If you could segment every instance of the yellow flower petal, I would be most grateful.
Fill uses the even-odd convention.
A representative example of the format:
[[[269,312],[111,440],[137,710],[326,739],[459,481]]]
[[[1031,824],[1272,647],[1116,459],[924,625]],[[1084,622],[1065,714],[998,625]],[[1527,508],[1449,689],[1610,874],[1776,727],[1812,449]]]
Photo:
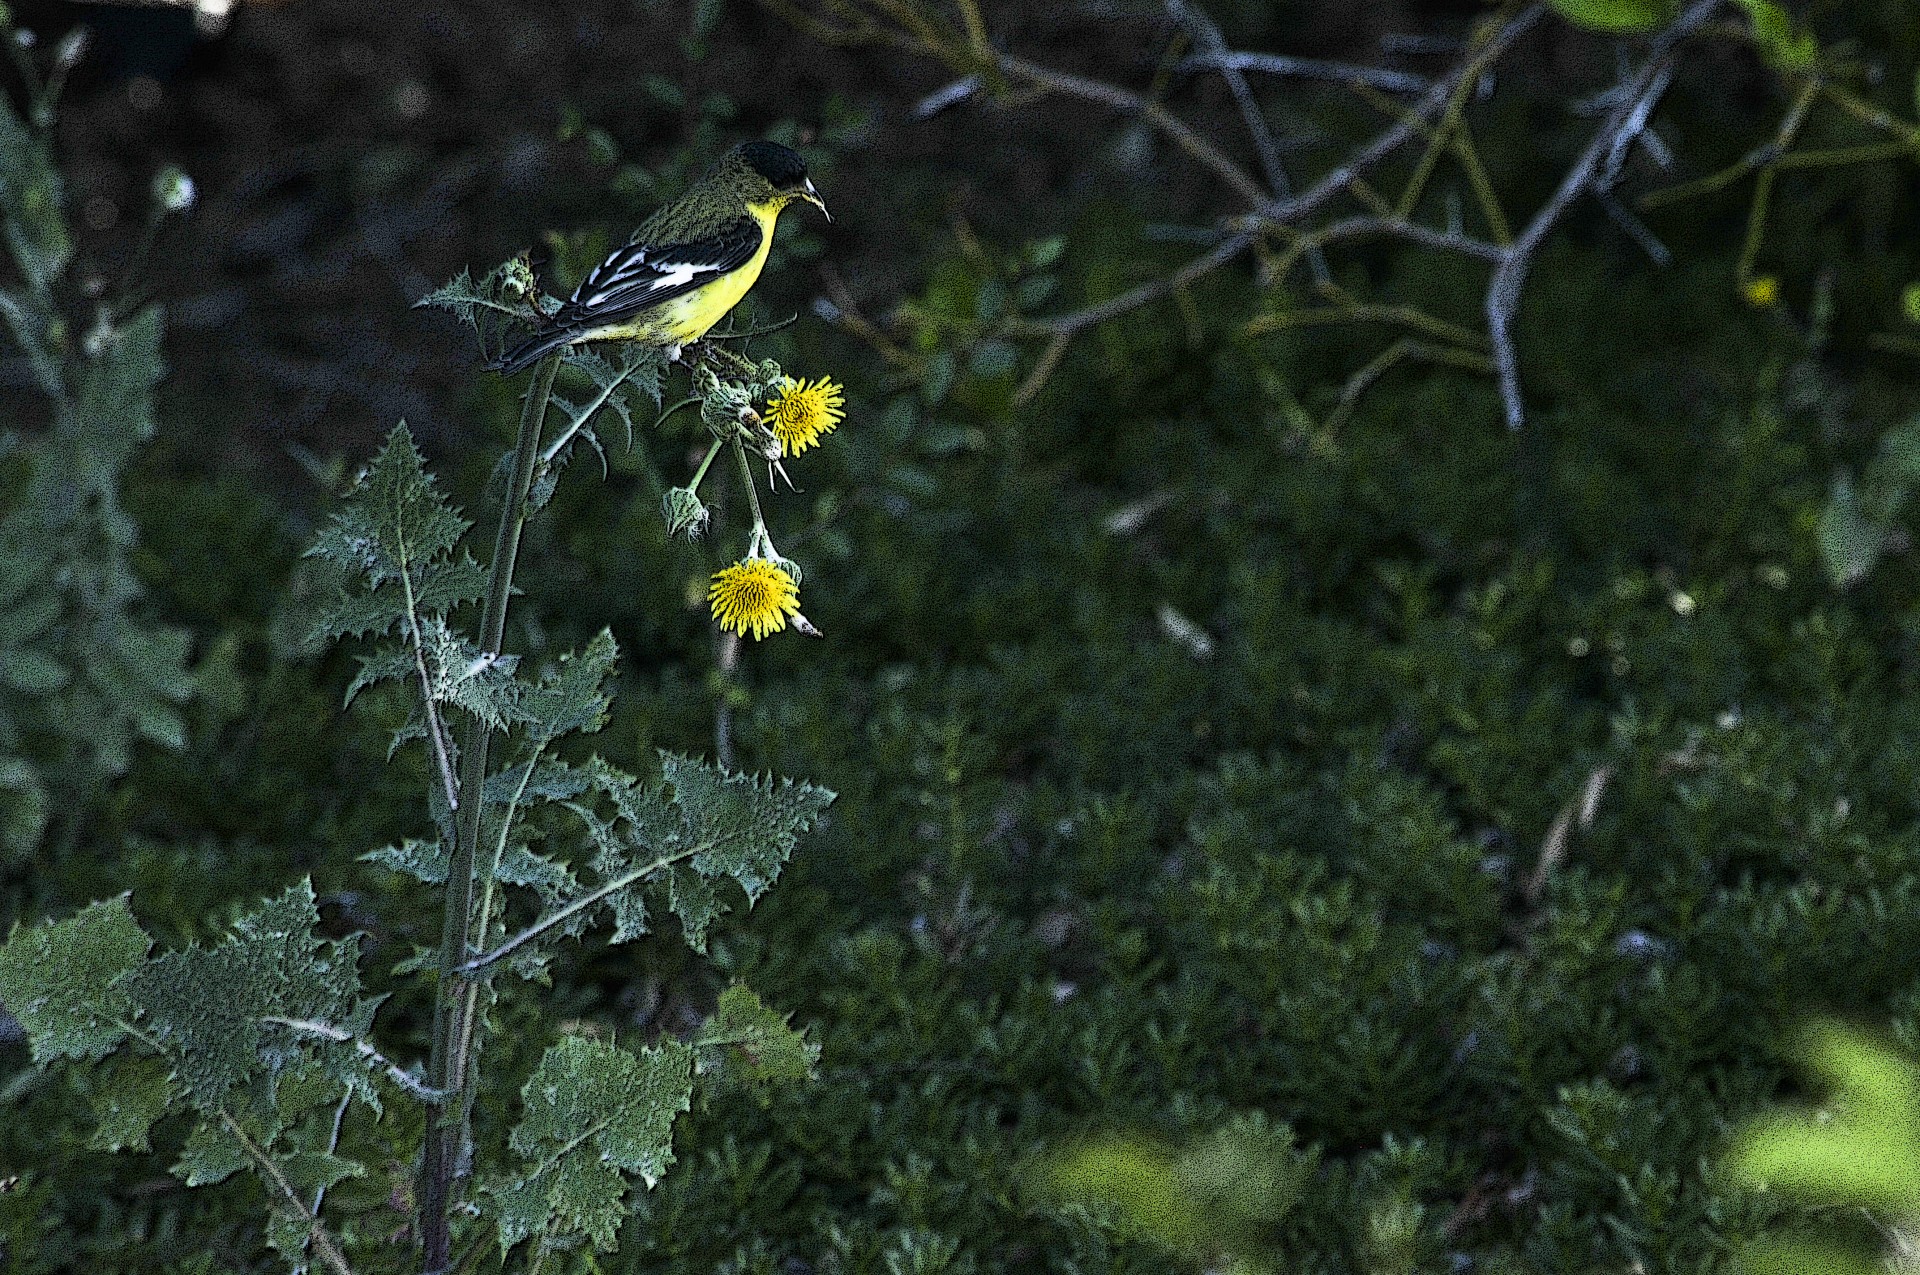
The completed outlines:
[[[766,423],[781,446],[783,455],[791,456],[814,446],[844,418],[845,389],[827,377],[821,377],[810,384],[804,379],[789,382],[769,402]]]
[[[786,627],[790,617],[799,613],[797,584],[789,574],[766,559],[750,558],[724,568],[713,575],[708,592],[708,599],[713,617],[722,629],[759,640]]]
[[[1777,277],[1766,275],[1751,279],[1742,288],[1742,296],[1750,306],[1757,309],[1767,309],[1778,303],[1780,296],[1780,283]]]

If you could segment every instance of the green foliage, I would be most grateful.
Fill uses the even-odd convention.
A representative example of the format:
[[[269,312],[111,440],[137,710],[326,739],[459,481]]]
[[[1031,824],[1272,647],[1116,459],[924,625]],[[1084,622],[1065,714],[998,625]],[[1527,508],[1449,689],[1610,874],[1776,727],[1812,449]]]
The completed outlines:
[[[1771,1113],[1749,1122],[1728,1157],[1731,1170],[1758,1188],[1779,1192],[1818,1209],[1862,1209],[1885,1216],[1893,1226],[1907,1226],[1920,1211],[1920,1069],[1902,1053],[1860,1032],[1825,1024],[1805,1033],[1802,1063],[1829,1094],[1819,1111]],[[1770,1237],[1752,1244],[1742,1255],[1743,1269],[1766,1272],[1807,1270],[1867,1272],[1882,1269],[1870,1257],[1839,1242]]]
[[[126,988],[138,1007],[146,1039],[171,1059],[174,1077],[195,1106],[206,1113],[220,1110],[232,1089],[264,1073],[274,1074],[317,1051],[334,1077],[372,1101],[372,1088],[363,1081],[365,1065],[351,1045],[369,1032],[376,1003],[360,996],[357,939],[322,942],[312,932],[318,920],[311,884],[304,881],[235,922],[229,937],[215,946],[168,953],[146,963],[127,977]]]
[[[1656,30],[1672,20],[1679,10],[1678,0],[1551,0],[1553,9],[1570,22],[1588,29],[1610,34],[1637,34]]]
[[[779,1013],[764,1004],[751,990],[736,982],[721,993],[716,1010],[691,1040],[698,1051],[698,1065],[703,1072],[715,1071],[748,1083],[796,1082],[813,1078],[820,1047],[789,1026],[790,1014]]]
[[[663,753],[660,758],[664,788],[648,788],[605,765],[590,767],[589,780],[610,802],[616,818],[604,823],[577,806],[597,849],[593,865],[602,882],[580,900],[606,900],[618,919],[615,942],[645,933],[645,912],[637,887],[664,877],[667,904],[680,921],[689,945],[704,952],[707,929],[728,910],[717,885],[731,879],[752,903],[770,886],[792,851],[798,834],[806,830],[833,799],[833,794],[810,784],[734,775],[689,758]]]
[[[1313,1171],[1319,1155],[1296,1151],[1292,1131],[1256,1115],[1236,1119],[1195,1144],[1175,1151],[1124,1140],[1091,1143],[1055,1158],[1049,1169],[1050,1186],[1061,1198],[1114,1214],[1121,1224],[1194,1261],[1212,1264],[1226,1258],[1224,1269],[1249,1272],[1285,1268],[1268,1262],[1270,1241],[1297,1200],[1302,1182]]]
[[[36,123],[24,121],[10,102],[0,102],[0,230],[19,279],[16,286],[0,286],[0,315],[47,405],[42,427],[23,429],[17,417],[0,430],[0,777],[0,856],[18,857],[36,845],[56,820],[70,837],[86,807],[78,799],[128,770],[138,740],[177,750],[183,743],[182,706],[196,690],[186,630],[154,621],[135,570],[137,531],[121,502],[126,474],[154,431],[152,394],[163,373],[160,309],[100,303],[84,321],[61,309],[74,249],[66,220],[66,191],[51,157],[51,93],[40,93],[29,106]]]
[[[487,1188],[499,1205],[499,1242],[503,1253],[531,1236],[543,1234],[559,1239],[582,1232],[601,1250],[614,1248],[615,1232],[624,1218],[625,1174],[635,1174],[651,1187],[673,1160],[670,1144],[673,1119],[691,1105],[693,1050],[672,1041],[635,1053],[579,1037],[569,1037],[549,1048],[523,1090],[524,1114],[508,1141],[520,1160],[511,1179]]]
[[[1188,215],[1176,164],[1128,169],[1124,204],[1097,202],[1105,157],[1056,194],[1068,244],[1039,266],[1018,246],[1057,210],[976,187],[985,258],[946,234],[953,166],[1002,163],[1001,147],[946,148],[921,171],[876,134],[900,251],[941,332],[893,329],[909,359],[867,366],[804,327],[768,341],[784,363],[849,366],[863,408],[787,507],[828,641],[718,648],[698,611],[706,556],[666,541],[659,499],[708,437],[694,412],[608,456],[609,482],[561,482],[527,538],[505,647],[521,654],[490,750],[476,884],[494,897],[475,957],[551,920],[495,966],[545,977],[486,986],[470,1181],[505,1190],[555,1160],[518,1215],[566,1230],[501,1253],[496,1194],[468,1192],[455,1251],[474,1269],[729,1272],[1152,1272],[1262,1262],[1293,1272],[1730,1270],[1748,1240],[1794,1224],[1878,1246],[1864,1217],[1745,1188],[1715,1170],[1727,1130],[1778,1099],[1787,1026],[1817,1005],[1915,1037],[1914,583],[1911,504],[1887,513],[1872,570],[1835,590],[1820,532],[1835,473],[1850,474],[1863,507],[1887,428],[1918,410],[1905,357],[1807,341],[1801,312],[1740,305],[1723,207],[1660,219],[1677,264],[1654,273],[1601,215],[1583,213],[1541,267],[1521,346],[1537,430],[1508,439],[1479,380],[1449,371],[1384,376],[1338,430],[1319,427],[1366,344],[1347,332],[1244,333],[1257,293],[1229,271],[1195,285],[1186,318],[1171,305],[1085,334],[1038,399],[1013,409],[1017,376],[967,347],[991,339],[992,282],[1049,276],[1063,305],[1109,298],[1192,249],[1139,243],[1137,222]],[[348,1103],[323,1034],[228,1091],[234,1125],[322,1210],[358,1272],[417,1269],[404,1231],[427,1096],[417,1093],[456,831],[420,814],[431,749],[412,737],[380,768],[387,731],[426,702],[417,671],[366,687],[342,720],[343,657],[295,663],[264,640],[292,541],[310,532],[299,504],[183,472],[135,478],[151,577],[207,644],[238,632],[242,706],[230,727],[189,707],[186,753],[137,750],[119,793],[130,834],[35,872],[46,916],[125,889],[162,945],[219,953],[227,899],[312,871],[327,943],[356,930],[368,993],[391,992],[357,1054],[386,1111]],[[263,1171],[225,1122],[152,1114],[171,1065],[132,1040],[104,1059],[37,1071],[8,1044],[0,1217],[6,1269],[267,1270],[309,1238]],[[608,785],[674,832],[682,815],[659,759],[706,747],[722,720],[744,770],[808,775],[844,794],[780,867],[779,887],[707,928],[705,962],[681,947],[666,880],[585,900],[649,859]],[[508,1142],[535,1115],[557,1037],[636,1058],[686,1042],[697,1078],[658,1184]],[[1790,280],[1831,267],[1835,332],[1882,322],[1913,260],[1909,191],[1812,170],[1784,175],[1768,247]],[[1735,161],[1773,129],[1752,102],[1682,74],[1654,118],[1683,163]],[[1590,123],[1504,73],[1478,138],[1495,173],[1528,173]],[[1118,1200],[1064,1204],[1028,1171],[1050,1148],[1132,1146],[1139,1190],[1176,1223],[1147,1227]],[[1368,286],[1471,319],[1478,282],[1386,246],[1363,259]],[[1249,1113],[1298,1140],[1266,1160],[1186,1164]],[[492,455],[444,465],[445,509],[488,510]],[[1914,48],[1884,39],[1878,107],[1903,105]],[[1249,46],[1293,47],[1267,6],[1239,6]],[[222,538],[270,549],[235,570],[201,548]],[[633,943],[559,943],[573,917]],[[599,391],[587,369],[560,371],[576,411]],[[817,1048],[818,1084],[726,1084],[799,1073]],[[475,607],[447,607],[446,633],[471,640]],[[702,501],[721,528],[744,515],[739,498]],[[440,697],[459,762],[467,714]],[[88,1137],[150,1155],[76,1156]],[[403,622],[366,642],[408,655]],[[616,1216],[622,1253],[587,1251]],[[607,877],[589,814],[621,856]]]
[[[151,942],[137,925],[124,897],[91,905],[68,920],[31,929],[16,928],[0,951],[0,999],[26,1028],[36,1061],[44,1063],[59,1058],[98,1059],[120,1045],[133,1006],[120,980],[143,961]]]
[[[1818,63],[1819,45],[1811,33],[1797,30],[1789,11],[1774,0],[1737,0],[1752,20],[1754,36],[1769,64],[1776,70],[1790,74],[1804,74]]]
[[[1822,560],[1829,578],[1838,586],[1851,586],[1863,578],[1903,534],[1899,530],[1899,516],[1913,490],[1920,485],[1920,416],[1884,435],[1877,452],[1856,481],[1844,474],[1836,478],[1830,498],[1821,515],[1817,536]]]

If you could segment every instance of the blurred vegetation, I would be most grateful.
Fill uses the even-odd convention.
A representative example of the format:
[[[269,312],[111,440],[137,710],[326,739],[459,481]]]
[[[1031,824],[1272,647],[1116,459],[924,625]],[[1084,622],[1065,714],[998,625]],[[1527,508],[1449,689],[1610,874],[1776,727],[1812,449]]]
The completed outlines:
[[[803,777],[841,794],[773,894],[712,932],[704,965],[669,942],[556,958],[550,987],[509,990],[495,1010],[500,1072],[478,1101],[512,1113],[556,1016],[643,1039],[687,1032],[739,978],[822,1046],[816,1083],[705,1096],[675,1134],[676,1165],[625,1224],[617,1270],[742,1272],[1157,1271],[1243,1260],[1303,1272],[1724,1270],[1753,1239],[1832,1213],[1717,1170],[1735,1126],[1794,1093],[1797,1024],[1832,1011],[1920,1047],[1920,753],[1920,575],[1912,552],[1916,225],[1913,154],[1780,171],[1751,253],[1755,174],[1643,215],[1673,256],[1663,268],[1598,208],[1575,208],[1537,257],[1517,325],[1528,428],[1511,434],[1484,372],[1407,362],[1344,394],[1390,339],[1376,326],[1256,324],[1283,301],[1243,264],[1081,334],[1021,401],[1043,348],[1004,324],[1103,301],[1187,262],[1222,207],[1185,159],[1134,118],[1019,93],[918,119],[911,108],[957,73],[909,55],[823,45],[750,5],[601,2],[550,13],[490,2],[456,18],[315,3],[245,9],[141,110],[126,75],[76,79],[54,148],[76,206],[145,189],[162,161],[196,175],[202,207],[165,227],[145,277],[170,316],[155,442],[120,474],[141,623],[187,634],[187,667],[225,651],[223,693],[180,702],[177,747],[134,741],[121,777],[72,784],[60,812],[84,833],[4,860],[0,924],[131,891],[144,928],[166,943],[218,934],[238,904],[312,876],[327,934],[360,933],[367,984],[439,928],[356,855],[416,835],[425,770],[383,762],[401,700],[341,716],[350,663],[303,653],[289,618],[294,561],[319,509],[403,412],[473,506],[515,409],[411,302],[430,280],[536,242],[565,276],[741,135],[800,143],[838,221],[784,237],[751,309],[777,320],[823,295],[841,327],[802,323],[757,343],[794,371],[845,379],[850,410],[779,527],[827,642],[769,641],[728,664],[699,603],[709,564],[667,554],[658,503],[698,436],[685,418],[564,482],[528,542],[521,650],[561,652],[610,627],[627,656],[603,751],[635,767],[656,747],[711,753],[722,721],[740,766]],[[92,1154],[86,1078],[46,1079],[18,1043],[0,1045],[0,1270],[264,1271],[256,1190],[240,1179],[189,1194],[168,1176],[189,1128],[162,1121],[149,1156]],[[1612,42],[1547,20],[1474,106],[1477,153],[1516,209],[1536,207],[1594,124],[1569,108],[1616,79]],[[1795,99],[1731,5],[1725,41],[1683,63],[1655,118],[1679,168],[1631,190],[1710,176],[1771,142]],[[1302,3],[1210,5],[1231,46],[1378,63],[1381,34],[1462,37],[1472,11]],[[1160,6],[985,7],[992,42],[1139,87],[1171,33]],[[1911,122],[1920,40],[1905,4],[1787,7],[1874,107]],[[1486,274],[1475,264],[1381,241],[1331,262],[1349,296],[1477,317]],[[1306,177],[1384,118],[1337,84],[1272,99]],[[1114,1197],[1075,1201],[1047,1169],[1058,1153],[1111,1156],[1143,1206],[1223,1219],[1212,1231],[1153,1234]],[[74,232],[87,271],[127,262],[138,230],[87,224]],[[384,1052],[423,1055],[430,1007],[399,988]],[[1226,130],[1238,116],[1220,85],[1166,81],[1169,102]],[[1800,145],[1859,146],[1845,113],[1815,112]],[[51,413],[22,411],[30,445],[58,437]],[[9,350],[0,370],[22,404],[31,372]],[[1453,51],[1401,55],[1432,74]]]

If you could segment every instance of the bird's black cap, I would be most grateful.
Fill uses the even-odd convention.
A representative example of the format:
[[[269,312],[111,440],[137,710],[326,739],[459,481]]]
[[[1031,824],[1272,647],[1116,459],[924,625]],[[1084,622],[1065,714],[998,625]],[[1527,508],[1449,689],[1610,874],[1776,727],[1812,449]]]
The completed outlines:
[[[787,147],[770,141],[757,140],[740,145],[739,154],[748,165],[777,189],[798,189],[807,179],[807,171],[805,163],[798,153]]]

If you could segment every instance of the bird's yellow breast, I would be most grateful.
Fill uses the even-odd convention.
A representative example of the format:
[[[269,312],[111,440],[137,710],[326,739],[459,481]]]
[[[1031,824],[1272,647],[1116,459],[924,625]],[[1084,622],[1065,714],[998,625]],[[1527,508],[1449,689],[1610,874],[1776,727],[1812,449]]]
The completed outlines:
[[[749,210],[761,227],[761,241],[757,252],[744,265],[682,296],[665,303],[649,316],[647,326],[656,333],[682,343],[698,340],[741,300],[757,280],[769,255],[780,204],[770,203],[749,205]]]

